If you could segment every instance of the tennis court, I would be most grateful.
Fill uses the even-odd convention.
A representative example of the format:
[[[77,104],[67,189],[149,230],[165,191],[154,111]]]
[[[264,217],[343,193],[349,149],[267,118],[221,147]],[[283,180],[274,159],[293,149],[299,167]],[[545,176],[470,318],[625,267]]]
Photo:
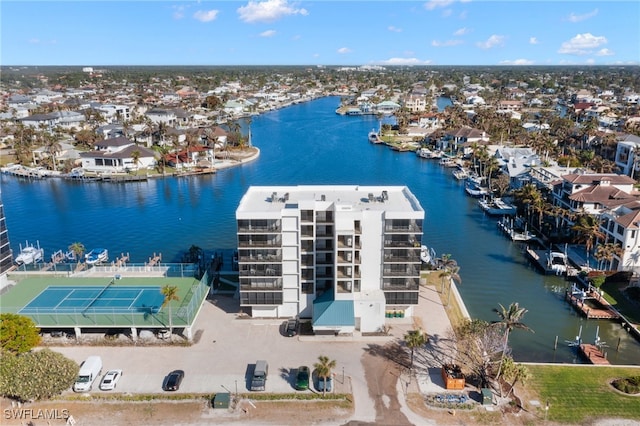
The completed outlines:
[[[157,313],[164,300],[160,287],[117,286],[119,287],[77,286],[49,286],[41,292],[18,313],[23,314],[77,313],[102,313],[106,312],[122,314],[131,313]]]

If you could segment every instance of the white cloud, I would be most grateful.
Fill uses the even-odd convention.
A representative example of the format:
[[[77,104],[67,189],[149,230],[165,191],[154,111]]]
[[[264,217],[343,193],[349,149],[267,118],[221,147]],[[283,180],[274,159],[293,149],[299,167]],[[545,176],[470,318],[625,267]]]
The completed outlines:
[[[215,20],[219,12],[218,10],[211,10],[207,11],[198,11],[194,13],[193,17],[197,20],[203,22],[209,22]]]
[[[500,61],[501,66],[502,65],[521,65],[519,66],[526,65],[533,65],[534,61],[526,59],[517,59],[515,60],[506,60]]]
[[[434,47],[446,47],[455,46],[463,43],[463,41],[461,40],[448,40],[444,41],[434,40],[430,44]]]
[[[182,6],[173,6],[174,11],[173,16],[174,19],[180,19],[184,18],[185,6],[181,5]]]
[[[583,34],[578,34],[567,42],[563,42],[558,52],[562,54],[583,55],[591,53],[595,49],[600,46],[607,43],[607,39],[603,36],[595,36],[590,33],[585,33]]]
[[[585,14],[579,15],[576,14],[572,12],[566,19],[571,22],[574,23],[580,22],[586,20],[595,16],[598,14],[598,9],[594,9],[594,10]]]
[[[461,36],[469,33],[470,31],[471,30],[465,27],[464,27],[457,30],[452,34],[455,36]]]
[[[453,3],[455,1],[453,0],[429,0],[428,2],[424,4],[424,7],[428,10],[433,10],[437,8],[442,8],[447,6]]]
[[[477,42],[476,45],[482,49],[489,49],[497,46],[501,46],[504,44],[505,38],[504,36],[500,35],[496,35],[494,34],[489,37],[486,41],[482,42]]]
[[[426,65],[431,64],[431,60],[422,60],[415,58],[399,58],[391,58],[377,62],[378,64],[391,65],[389,66],[398,65],[403,65],[407,66],[416,65]]]
[[[267,30],[259,34],[261,38],[262,37],[271,37],[275,35],[276,33],[276,31],[274,30]]]
[[[289,15],[308,15],[308,10],[301,8],[296,8],[288,4],[287,0],[267,0],[262,2],[256,1],[251,1],[245,6],[240,6],[237,10],[241,20],[247,23],[264,22],[272,22]]]
[[[389,26],[386,28],[390,31],[395,32],[402,32],[402,29],[394,26]]]
[[[346,47],[343,47],[337,50],[337,52],[341,54],[346,54],[351,52],[351,49],[350,49]]]
[[[535,37],[530,37],[529,40],[529,44],[535,45],[540,43],[539,42],[537,38]]]
[[[585,61],[586,64],[591,65],[595,64],[595,60],[592,58],[590,58]]]
[[[607,48],[603,48],[596,52],[596,55],[599,56],[611,56],[615,54],[614,52]]]
[[[42,40],[37,38],[33,38],[27,41],[31,44],[54,45],[57,44],[57,40],[56,39],[46,40]]]

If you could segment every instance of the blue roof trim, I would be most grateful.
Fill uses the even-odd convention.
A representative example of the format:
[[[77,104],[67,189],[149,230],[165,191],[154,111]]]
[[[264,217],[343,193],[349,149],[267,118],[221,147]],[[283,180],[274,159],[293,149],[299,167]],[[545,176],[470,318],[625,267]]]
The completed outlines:
[[[333,292],[327,292],[316,299],[313,303],[312,325],[315,327],[332,327],[355,326],[354,309],[354,302],[351,300],[341,300],[337,301],[333,299]]]

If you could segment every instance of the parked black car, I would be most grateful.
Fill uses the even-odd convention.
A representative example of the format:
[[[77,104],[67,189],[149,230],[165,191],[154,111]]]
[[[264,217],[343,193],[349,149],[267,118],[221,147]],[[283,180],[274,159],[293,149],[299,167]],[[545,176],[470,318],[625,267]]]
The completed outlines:
[[[179,390],[180,385],[184,377],[184,371],[180,370],[174,370],[166,377],[163,386],[163,390],[168,391],[175,391]]]
[[[285,335],[288,337],[292,337],[297,335],[298,333],[298,328],[299,324],[297,319],[290,319],[286,321],[285,330]]]

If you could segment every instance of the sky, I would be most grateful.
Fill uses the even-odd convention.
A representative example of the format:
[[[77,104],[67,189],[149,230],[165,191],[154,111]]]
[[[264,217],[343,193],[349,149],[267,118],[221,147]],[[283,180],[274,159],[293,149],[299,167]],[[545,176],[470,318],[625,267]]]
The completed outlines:
[[[640,65],[640,0],[608,1],[501,0],[351,1],[229,0],[225,1],[125,0],[96,1],[90,0],[61,1],[1,0],[0,5],[0,65],[69,65],[88,66],[113,65],[391,65]]]

